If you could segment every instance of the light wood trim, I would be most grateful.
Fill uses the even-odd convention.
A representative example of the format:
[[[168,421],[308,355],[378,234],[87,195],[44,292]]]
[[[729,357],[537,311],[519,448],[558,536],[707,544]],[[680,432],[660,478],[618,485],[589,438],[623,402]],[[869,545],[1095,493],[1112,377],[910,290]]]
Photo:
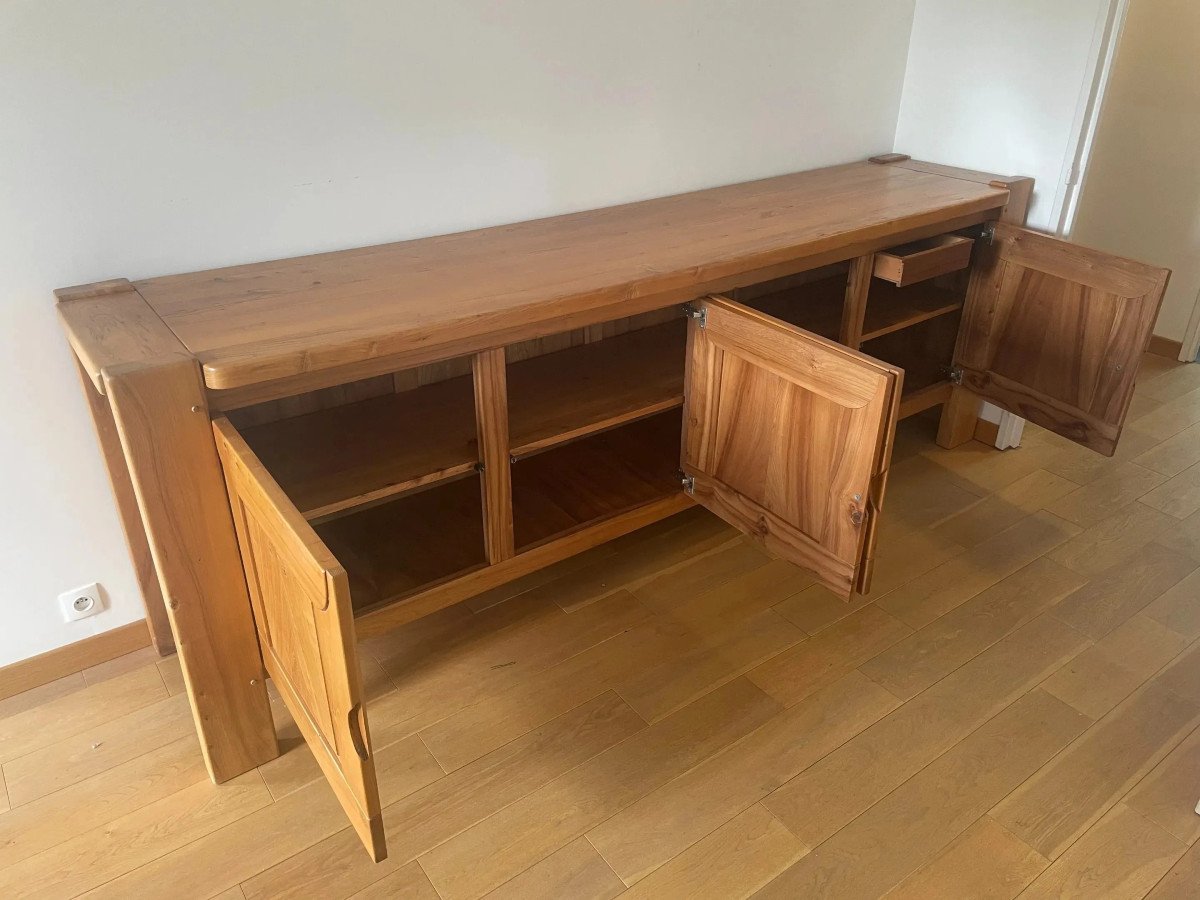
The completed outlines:
[[[54,291],[57,302],[69,302],[110,296],[136,290],[128,279],[122,278],[61,288]]]
[[[129,282],[122,280],[62,289],[55,292],[58,299],[57,311],[71,345],[80,363],[96,390],[102,394],[106,391],[103,373],[115,367],[159,365],[192,358],[187,350]]]
[[[217,455],[198,367],[193,359],[182,359],[148,367],[127,365],[103,369],[104,383],[164,596],[206,765],[214,782],[224,782],[277,756],[278,749],[250,605],[225,485]],[[98,301],[78,301],[74,307]]]
[[[669,517],[692,506],[693,500],[681,492],[619,514],[556,539],[533,547],[499,563],[481,568],[388,605],[366,611],[356,618],[356,631],[360,638],[376,636],[493,588]]]
[[[1181,341],[1163,337],[1158,335],[1151,335],[1149,343],[1147,347],[1147,352],[1174,360],[1179,360],[1183,346]]]
[[[150,635],[145,621],[136,621],[0,668],[0,700],[43,685],[150,645]]]
[[[481,480],[485,549],[489,563],[495,564],[511,558],[515,553],[514,541],[509,438],[509,422],[506,363],[504,349],[498,348],[475,354],[472,366],[475,394],[476,422],[480,458],[483,468]]]
[[[855,350],[859,349],[863,340],[864,326],[872,277],[875,267],[876,254],[869,254],[857,258],[851,262],[848,278],[840,332],[840,343]]]
[[[161,588],[117,430],[108,401],[94,386],[83,366],[76,360],[76,366],[109,477],[110,484],[140,590],[151,642],[161,656],[175,652],[175,644]]]

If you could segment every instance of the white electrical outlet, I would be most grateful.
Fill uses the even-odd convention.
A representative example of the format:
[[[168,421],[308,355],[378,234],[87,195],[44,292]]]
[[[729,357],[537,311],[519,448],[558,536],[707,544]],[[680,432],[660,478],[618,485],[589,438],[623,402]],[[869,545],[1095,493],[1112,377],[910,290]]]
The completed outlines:
[[[89,617],[103,610],[103,604],[99,584],[93,583],[60,594],[58,599],[65,621],[70,622]]]

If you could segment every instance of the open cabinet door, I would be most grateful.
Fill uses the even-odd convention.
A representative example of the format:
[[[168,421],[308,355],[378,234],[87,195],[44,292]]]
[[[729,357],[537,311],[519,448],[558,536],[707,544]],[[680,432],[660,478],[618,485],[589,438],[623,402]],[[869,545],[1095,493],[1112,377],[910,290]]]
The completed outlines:
[[[1114,454],[1132,396],[1136,376],[1167,286],[1169,271],[1085,248],[1022,228],[998,223],[992,245],[983,247],[972,277],[955,355],[955,368],[961,372],[962,384],[988,401],[1082,445],[1109,456]]]
[[[213,423],[227,483],[265,667],[365,847],[376,863],[387,857],[374,762],[371,751],[355,639],[351,601],[346,572],[227,419],[218,419]]]
[[[764,544],[774,554],[811,571],[821,583],[843,598],[867,587],[871,539],[882,502],[903,374],[894,368],[724,298],[711,297],[695,304],[689,326],[682,454],[685,483],[700,504]]]

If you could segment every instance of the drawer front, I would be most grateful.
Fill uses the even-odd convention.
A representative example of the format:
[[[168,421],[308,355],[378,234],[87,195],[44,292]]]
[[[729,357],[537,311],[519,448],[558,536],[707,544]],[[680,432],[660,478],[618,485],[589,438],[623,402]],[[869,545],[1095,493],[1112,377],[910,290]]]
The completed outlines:
[[[232,424],[224,417],[212,423],[223,466],[265,667],[373,860],[385,859],[386,853],[374,763],[371,751],[346,572],[263,466]]]
[[[943,235],[877,253],[875,257],[874,276],[902,287],[928,280],[932,278],[969,267],[974,243],[972,239],[955,235]]]

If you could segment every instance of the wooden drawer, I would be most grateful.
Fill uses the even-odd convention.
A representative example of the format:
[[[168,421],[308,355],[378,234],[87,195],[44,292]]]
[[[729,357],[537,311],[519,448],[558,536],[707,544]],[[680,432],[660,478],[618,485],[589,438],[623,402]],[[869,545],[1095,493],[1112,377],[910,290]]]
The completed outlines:
[[[924,281],[937,276],[964,269],[970,265],[973,243],[972,239],[956,235],[942,235],[898,247],[875,254],[874,276],[902,287]]]

